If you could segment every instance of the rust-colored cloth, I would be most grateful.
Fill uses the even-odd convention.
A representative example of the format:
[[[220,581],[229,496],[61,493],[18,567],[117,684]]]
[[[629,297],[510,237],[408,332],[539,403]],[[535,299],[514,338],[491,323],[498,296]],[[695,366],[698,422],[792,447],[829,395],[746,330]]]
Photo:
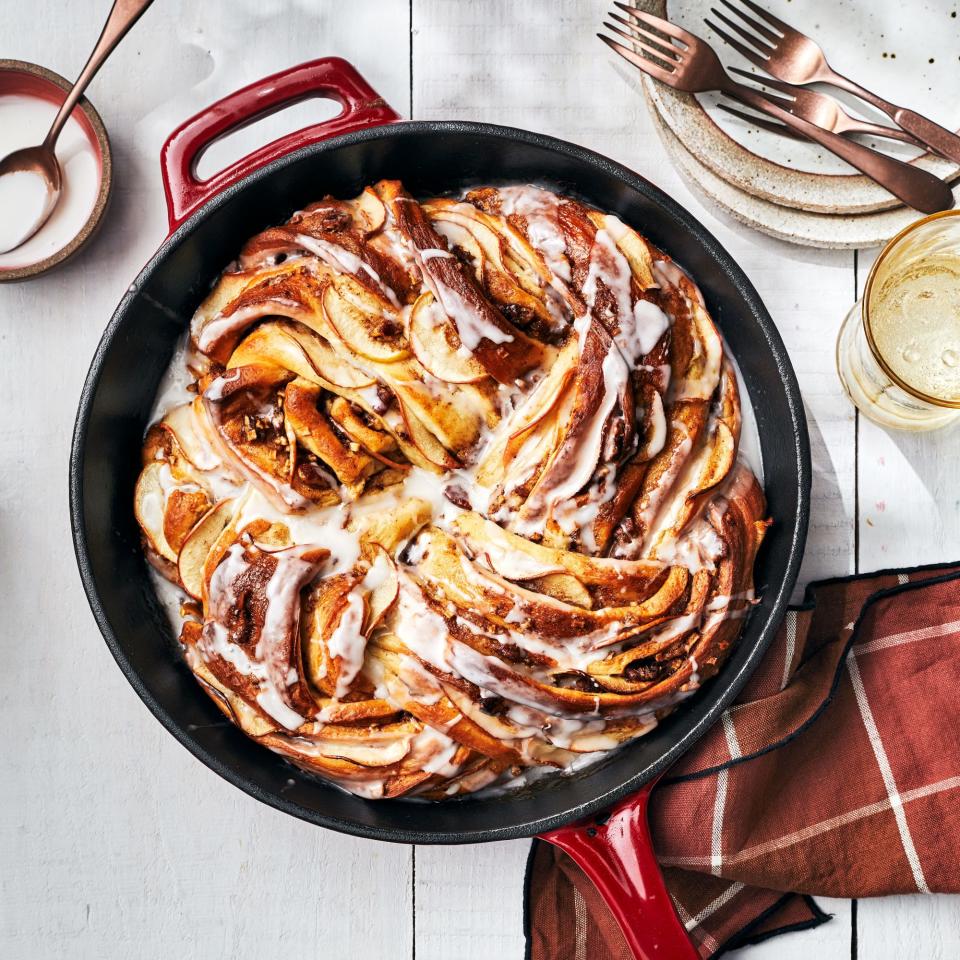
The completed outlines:
[[[855,898],[901,893],[960,892],[960,628],[960,565],[940,566],[820,582],[808,589],[805,603],[791,610],[761,666],[721,721],[670,771],[651,796],[651,824],[655,848],[679,914],[703,958],[786,931],[814,926],[828,919],[810,895]],[[528,865],[526,923],[529,960],[622,960],[629,955],[618,926],[589,880],[570,858],[545,842],[535,841]]]

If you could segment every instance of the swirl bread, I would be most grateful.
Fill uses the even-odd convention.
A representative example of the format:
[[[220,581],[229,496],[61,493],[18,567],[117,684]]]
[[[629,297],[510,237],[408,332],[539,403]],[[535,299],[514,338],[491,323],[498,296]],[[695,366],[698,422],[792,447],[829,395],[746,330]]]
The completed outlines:
[[[224,713],[258,742],[351,791],[372,798],[412,794],[439,799],[544,772],[570,769],[646,732],[722,665],[751,606],[754,558],[767,526],[763,491],[738,455],[740,408],[736,377],[696,286],[670,259],[615,217],[544,189],[526,186],[476,189],[462,199],[415,200],[397,182],[383,181],[347,201],[327,198],[252,238],[197,310],[177,370],[188,378],[184,401],[165,410],[147,434],[135,505],[149,559],[185,593],[181,641],[192,672]]]

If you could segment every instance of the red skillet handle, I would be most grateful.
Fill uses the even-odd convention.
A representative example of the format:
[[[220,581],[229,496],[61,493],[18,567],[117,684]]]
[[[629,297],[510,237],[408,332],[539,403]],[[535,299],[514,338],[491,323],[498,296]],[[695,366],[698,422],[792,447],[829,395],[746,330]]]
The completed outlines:
[[[303,146],[350,131],[396,121],[400,117],[369,85],[349,63],[337,57],[326,57],[290,68],[256,82],[220,100],[188,120],[172,133],[161,150],[161,167],[171,231],[181,224],[190,213],[226,187],[260,167]],[[315,96],[323,96],[340,102],[344,110],[335,117],[284,136],[262,147],[206,180],[198,180],[195,173],[197,161],[208,146],[228,133],[292,104]]]
[[[698,960],[699,956],[677,915],[652,848],[647,817],[648,799],[654,784],[650,783],[615,807],[604,824],[585,821],[543,834],[541,838],[557,846],[574,859],[596,886],[617,920],[635,960]]]

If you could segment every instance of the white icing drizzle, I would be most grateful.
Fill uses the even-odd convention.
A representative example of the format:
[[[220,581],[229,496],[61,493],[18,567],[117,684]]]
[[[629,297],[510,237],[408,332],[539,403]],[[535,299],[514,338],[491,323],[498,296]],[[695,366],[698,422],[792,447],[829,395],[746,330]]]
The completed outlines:
[[[238,381],[241,375],[241,369],[237,368],[217,378],[209,384],[205,392],[205,396],[210,400],[216,402],[220,402],[223,400],[224,392],[229,385]]]
[[[362,667],[367,640],[362,630],[365,608],[363,598],[360,592],[354,588],[348,595],[345,606],[338,623],[327,641],[327,649],[330,657],[340,657],[338,678],[334,694],[338,698],[345,696],[349,691],[352,683]]]
[[[276,688],[268,685],[257,694],[256,701],[266,713],[289,730],[295,730],[304,723],[305,718],[289,707],[283,702]]]
[[[280,297],[273,297],[265,304],[255,304],[240,308],[228,315],[216,317],[206,323],[197,338],[198,349],[202,352],[209,352],[221,338],[242,330],[255,320],[276,312],[272,307],[282,307],[294,314],[302,308],[297,302]]]
[[[652,266],[652,271],[655,279],[661,288],[677,288],[686,299],[688,299],[683,281],[688,282],[693,291],[695,298],[700,305],[705,307],[705,301],[699,288],[679,265],[673,261],[655,260]]]
[[[504,216],[517,215],[525,218],[527,227],[527,240],[541,255],[547,268],[559,279],[568,283],[572,280],[570,263],[566,255],[566,242],[558,221],[559,198],[554,193],[532,185],[499,187],[498,192],[501,199],[501,212]]]
[[[424,269],[423,274],[426,283],[446,314],[455,325],[462,346],[471,353],[476,350],[482,340],[486,340],[493,344],[511,343],[514,339],[512,334],[500,328],[482,316],[480,312],[463,298],[460,293]]]
[[[459,766],[452,761],[459,747],[458,743],[442,732],[426,725],[413,741],[411,756],[422,770],[432,775],[436,774],[446,777],[456,776]]]
[[[601,505],[611,498],[615,489],[612,483],[602,487],[598,495],[593,496],[585,508],[578,510],[572,500],[593,476],[600,458],[604,427],[629,377],[629,371],[622,355],[615,347],[611,346],[602,363],[603,396],[601,402],[591,417],[587,431],[577,447],[574,463],[564,479],[547,490],[534,490],[525,507],[526,517],[514,523],[515,532],[528,536],[539,531],[545,517],[552,516],[565,532],[581,531],[594,520]]]
[[[712,525],[703,519],[699,518],[686,527],[680,537],[665,540],[656,550],[657,558],[667,563],[683,566],[693,572],[704,569],[713,570],[716,562],[724,553],[724,543]]]
[[[388,578],[392,570],[392,566],[385,552],[379,551],[373,563],[361,582],[361,586],[366,590],[371,592],[381,586]]]
[[[410,650],[422,660],[449,673],[450,667],[447,657],[449,641],[449,632],[445,621],[428,606],[420,588],[412,578],[401,571],[399,592],[394,614],[395,630]]]
[[[563,572],[564,568],[559,565],[547,564],[520,551],[509,552],[494,541],[484,545],[483,552],[476,559],[492,571],[510,580],[519,581],[532,579]]]
[[[581,290],[591,315],[596,311],[600,280],[617,302],[617,318],[610,318],[619,327],[614,339],[629,365],[634,366],[640,357],[650,352],[669,326],[669,318],[659,307],[641,298],[633,301],[632,271],[626,258],[617,246],[614,237],[622,234],[627,228],[614,216],[606,215],[604,228],[597,231],[591,251],[588,275]]]
[[[640,453],[641,459],[648,460],[659,454],[665,445],[668,435],[666,418],[661,395],[657,392],[654,392],[651,406],[649,410],[650,416],[650,427],[645,444]]]
[[[304,249],[315,255],[334,269],[355,276],[364,273],[369,277],[395,308],[400,309],[401,305],[395,293],[390,286],[384,283],[378,273],[360,257],[342,247],[319,238],[300,234],[295,239]]]
[[[292,680],[287,656],[299,621],[299,594],[304,584],[316,572],[318,564],[302,557],[308,547],[295,547],[270,554],[275,566],[265,588],[266,605],[262,625],[252,658],[240,647],[231,641],[222,623],[230,611],[236,607],[235,583],[249,567],[244,544],[238,541],[231,546],[211,577],[209,588],[209,601],[212,617],[206,623],[198,646],[205,657],[214,654],[229,662],[239,674],[255,679],[259,685],[255,700],[267,714],[288,729],[296,730],[305,720],[286,701],[282,692],[298,679],[294,671]]]

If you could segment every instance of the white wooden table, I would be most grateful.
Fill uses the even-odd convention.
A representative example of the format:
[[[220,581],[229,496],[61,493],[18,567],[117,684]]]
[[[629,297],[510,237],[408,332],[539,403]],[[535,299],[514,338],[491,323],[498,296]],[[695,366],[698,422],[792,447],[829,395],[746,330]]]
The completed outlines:
[[[161,730],[109,657],[84,600],[70,547],[65,470],[76,401],[94,346],[123,291],[166,233],[157,154],[165,133],[209,102],[265,74],[307,59],[338,53],[352,61],[395,108],[411,118],[481,120],[538,130],[597,149],[649,177],[698,216],[722,240],[757,286],[789,347],[806,402],[816,474],[809,544],[802,579],[953,558],[960,554],[959,436],[891,437],[856,416],[843,396],[832,363],[840,318],[857,295],[873,253],[818,252],[780,245],[718,216],[670,168],[640,96],[624,81],[595,37],[603,0],[158,0],[90,89],[115,145],[116,191],[105,228],[82,256],[48,278],[0,288],[0,958],[522,958],[521,885],[526,841],[457,848],[390,846],[318,830],[257,803],[208,771]],[[813,931],[781,938],[746,951],[755,960],[817,956],[821,960],[960,956],[960,899],[943,897],[824,902],[837,919]],[[2,55],[41,62],[70,77],[77,73],[108,6],[106,0],[4,3]],[[234,154],[299,122],[275,118],[234,138]]]

